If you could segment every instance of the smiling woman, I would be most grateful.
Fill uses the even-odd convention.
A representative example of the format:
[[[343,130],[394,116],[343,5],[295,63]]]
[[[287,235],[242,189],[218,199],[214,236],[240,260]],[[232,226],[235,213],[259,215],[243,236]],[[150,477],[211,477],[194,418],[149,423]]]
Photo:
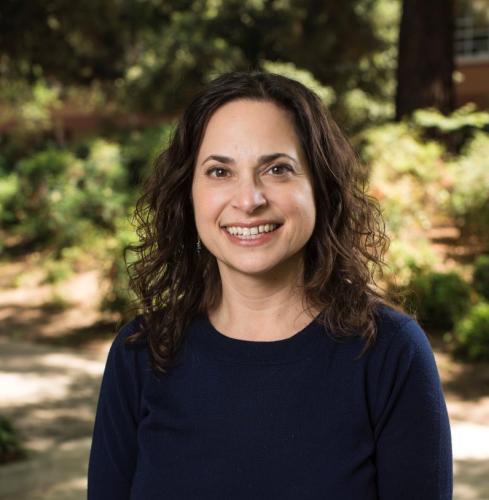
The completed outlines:
[[[436,364],[427,336],[415,320],[388,299],[374,281],[388,243],[378,203],[366,193],[353,151],[318,97],[302,84],[279,75],[259,72],[235,72],[222,75],[210,83],[186,108],[168,148],[160,155],[136,206],[140,244],[127,248],[139,257],[129,266],[132,288],[137,294],[141,313],[121,328],[110,349],[99,395],[88,473],[88,499],[321,499],[451,499],[452,486],[451,436],[447,412]]]
[[[239,98],[221,106],[209,120],[197,155],[192,186],[192,196],[196,227],[203,244],[216,259],[222,286],[222,299],[217,308],[207,311],[213,323],[225,329],[228,336],[266,340],[287,337],[312,320],[319,311],[315,311],[312,317],[302,311],[301,294],[296,277],[301,276],[304,257],[304,249],[314,230],[316,216],[312,181],[301,145],[289,113],[272,102]],[[251,327],[247,319],[251,311],[255,320]],[[223,174],[218,177],[211,175],[217,170]]]

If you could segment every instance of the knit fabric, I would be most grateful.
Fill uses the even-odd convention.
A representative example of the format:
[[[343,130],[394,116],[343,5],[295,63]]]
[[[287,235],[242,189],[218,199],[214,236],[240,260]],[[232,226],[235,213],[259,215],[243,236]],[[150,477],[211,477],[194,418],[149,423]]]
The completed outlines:
[[[207,316],[196,316],[185,332],[185,341],[178,364],[159,379],[151,372],[146,344],[130,348],[122,342],[137,326],[140,316],[127,323],[117,334],[109,351],[100,389],[88,469],[88,500],[187,500],[275,500],[378,500],[448,500],[452,498],[452,456],[450,428],[446,405],[433,353],[427,336],[416,321],[383,305],[379,311],[377,341],[361,358],[357,359],[365,342],[360,336],[338,339],[315,320],[291,337],[276,341],[248,341],[228,337],[214,328]]]

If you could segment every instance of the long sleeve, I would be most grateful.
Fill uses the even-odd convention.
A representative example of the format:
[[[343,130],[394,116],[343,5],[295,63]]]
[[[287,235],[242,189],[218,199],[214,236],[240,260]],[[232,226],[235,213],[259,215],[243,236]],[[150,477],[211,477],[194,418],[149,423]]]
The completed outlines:
[[[411,319],[402,325],[384,354],[377,373],[375,388],[374,421],[374,432],[376,444],[376,460],[379,500],[403,499],[430,500],[451,500],[453,484],[451,436],[448,414],[434,355],[427,337],[417,322]]]
[[[114,499],[121,500],[130,498],[131,484],[136,465],[137,451],[137,438],[138,404],[140,391],[137,364],[137,352],[124,346],[123,340],[132,330],[135,324],[134,320],[125,325],[119,332],[110,347],[101,384],[93,431],[88,470],[88,500],[107,500]]]

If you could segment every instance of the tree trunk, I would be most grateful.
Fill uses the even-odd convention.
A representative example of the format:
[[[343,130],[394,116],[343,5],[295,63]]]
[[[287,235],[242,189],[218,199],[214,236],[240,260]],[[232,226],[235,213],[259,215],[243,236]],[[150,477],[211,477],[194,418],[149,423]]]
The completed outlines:
[[[453,35],[454,31],[454,15],[453,0],[404,0],[400,29],[397,76],[396,115],[397,120],[419,108],[428,107],[435,107],[443,113],[447,114],[453,111],[455,102],[453,81],[454,61]]]

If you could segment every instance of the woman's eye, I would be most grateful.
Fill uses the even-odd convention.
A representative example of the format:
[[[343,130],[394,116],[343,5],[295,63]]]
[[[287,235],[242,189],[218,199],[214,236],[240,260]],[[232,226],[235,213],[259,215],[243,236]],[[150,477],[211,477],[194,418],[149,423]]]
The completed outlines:
[[[268,170],[273,171],[278,175],[281,175],[282,173],[294,171],[290,165],[284,164],[276,164],[278,165],[274,165]]]
[[[293,171],[293,169],[290,165],[284,164],[277,164],[270,167],[267,171],[272,172],[273,176],[280,176]],[[226,168],[215,166],[217,167],[212,167],[206,171],[206,174],[211,177],[218,178],[225,178],[228,171]]]
[[[224,177],[224,175],[220,175],[216,174],[217,175],[211,175],[215,172],[226,172],[228,171],[224,168],[220,167],[213,167],[208,170],[207,170],[206,174],[211,176],[220,178]]]

